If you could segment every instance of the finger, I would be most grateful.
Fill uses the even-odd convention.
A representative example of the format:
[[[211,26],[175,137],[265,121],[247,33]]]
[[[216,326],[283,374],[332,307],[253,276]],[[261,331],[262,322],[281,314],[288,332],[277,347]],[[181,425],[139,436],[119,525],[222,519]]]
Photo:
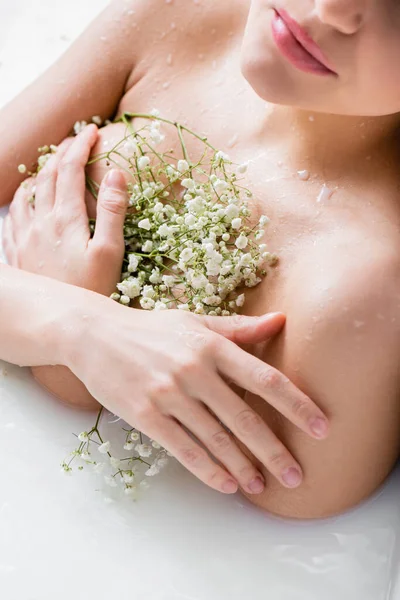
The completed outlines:
[[[62,159],[73,142],[73,138],[66,138],[58,147],[56,153],[51,156],[39,173],[36,180],[35,205],[35,214],[39,217],[50,213],[54,205],[56,196],[57,170]]]
[[[302,479],[302,470],[300,466],[280,440],[274,434],[260,416],[254,411],[238,396],[225,385],[221,379],[215,378],[209,378],[202,386],[202,399],[212,410],[219,420],[227,426],[230,430],[283,486],[289,488],[294,488],[300,486]],[[236,477],[236,471],[231,473]]]
[[[187,469],[200,480],[213,489],[225,493],[231,494],[236,492],[238,488],[238,484],[227,471],[218,465],[209,457],[208,453],[197,444],[183,429],[174,419],[161,414],[158,414],[155,423],[157,427],[154,433],[150,432],[147,433],[166,449]]]
[[[251,317],[240,315],[236,315],[229,317],[219,317],[199,316],[209,329],[223,336],[236,344],[257,343],[262,342],[280,332],[286,321],[285,315],[281,313],[271,313],[258,317]]]
[[[300,390],[284,375],[276,369],[250,354],[243,351],[236,345],[224,340],[222,344],[218,345],[216,352],[218,370],[229,377],[236,385],[263,398],[280,413],[306,433],[317,439],[325,439],[328,434],[329,425],[327,419],[321,410]]]
[[[118,169],[112,169],[104,178],[100,190],[98,198],[97,215],[96,225],[93,240],[93,245],[102,245],[117,244],[123,254],[124,248],[124,240],[123,229],[128,202],[127,183],[123,171]]]
[[[3,223],[2,234],[2,239],[4,252],[7,259],[8,264],[12,266],[18,267],[17,259],[16,246],[13,233],[12,221],[9,213],[5,218]]]
[[[171,414],[201,441],[208,450],[225,466],[242,488],[251,494],[256,493],[261,493],[264,488],[264,480],[261,474],[246,456],[241,451],[230,434],[225,430],[202,404],[190,398],[189,401],[184,403],[180,402],[171,410]]]
[[[35,180],[31,178],[23,183],[18,189],[14,196],[13,200],[10,206],[9,215],[10,219],[12,222],[13,235],[15,243],[18,244],[21,233],[25,233],[30,225],[34,216],[34,209],[31,201],[35,185]]]
[[[98,136],[98,128],[94,125],[89,125],[75,138],[60,162],[58,169],[56,189],[56,193],[55,208],[61,210],[65,207],[69,214],[80,215],[87,215],[85,203],[85,188],[86,184],[85,175],[85,168],[90,156],[91,151],[97,140]]]

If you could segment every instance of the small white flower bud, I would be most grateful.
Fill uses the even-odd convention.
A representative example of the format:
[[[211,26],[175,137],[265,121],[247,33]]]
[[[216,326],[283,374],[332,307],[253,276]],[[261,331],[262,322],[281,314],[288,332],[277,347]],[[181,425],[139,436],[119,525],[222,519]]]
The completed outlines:
[[[108,441],[106,441],[98,447],[98,451],[102,454],[107,454],[109,451],[111,447],[111,443]]]
[[[178,163],[177,167],[179,172],[182,173],[183,173],[189,170],[189,165],[187,161],[185,160],[179,160]]]
[[[148,167],[150,163],[150,160],[148,156],[142,156],[138,159],[137,164],[138,162],[138,169],[141,170],[142,170]]]

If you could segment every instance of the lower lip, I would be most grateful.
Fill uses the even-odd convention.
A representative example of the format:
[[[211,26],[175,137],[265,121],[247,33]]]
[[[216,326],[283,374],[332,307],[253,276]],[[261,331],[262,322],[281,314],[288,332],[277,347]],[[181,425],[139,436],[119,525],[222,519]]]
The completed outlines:
[[[282,55],[294,66],[298,69],[304,72],[322,76],[331,76],[335,74],[326,67],[305,50],[301,44],[297,40],[291,32],[281,17],[276,12],[272,22],[272,31],[275,42]]]

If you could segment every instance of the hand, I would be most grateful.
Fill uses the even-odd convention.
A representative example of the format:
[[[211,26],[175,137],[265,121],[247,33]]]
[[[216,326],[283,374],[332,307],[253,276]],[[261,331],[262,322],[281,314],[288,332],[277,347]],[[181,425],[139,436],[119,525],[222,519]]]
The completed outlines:
[[[279,314],[260,317],[204,317],[175,310],[159,312],[139,311],[103,301],[108,304],[97,309],[84,319],[79,315],[71,327],[73,344],[66,360],[69,367],[85,384],[91,393],[108,409],[163,445],[191,472],[210,487],[228,493],[237,491],[236,481],[249,493],[260,493],[263,488],[263,477],[238,447],[233,438],[220,423],[224,424],[285,487],[294,487],[284,479],[292,467],[297,470],[301,482],[301,468],[263,420],[225,384],[223,377],[260,396],[305,432],[318,440],[326,437],[328,430],[327,420],[319,409],[280,372],[239,348],[237,344],[262,341],[280,331],[285,319]],[[198,441],[211,453],[211,458]]]
[[[17,191],[4,224],[4,245],[9,264],[24,270],[43,275],[106,295],[111,295],[120,279],[124,249],[123,226],[127,204],[126,183],[122,170],[112,170],[105,177],[99,192],[95,235],[91,240],[85,201],[85,166],[98,136],[97,128],[91,125],[75,138],[69,138],[61,144],[56,154],[51,157],[37,177],[27,180]],[[35,208],[28,202],[35,184]]]

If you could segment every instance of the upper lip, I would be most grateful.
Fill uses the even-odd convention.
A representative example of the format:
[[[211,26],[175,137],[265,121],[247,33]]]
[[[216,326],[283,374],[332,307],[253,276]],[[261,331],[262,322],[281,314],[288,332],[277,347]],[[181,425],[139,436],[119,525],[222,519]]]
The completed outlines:
[[[329,70],[336,74],[336,72],[326,57],[321,49],[300,24],[295,21],[284,9],[276,9],[276,11],[285,23],[295,38],[304,48],[308,53]]]

